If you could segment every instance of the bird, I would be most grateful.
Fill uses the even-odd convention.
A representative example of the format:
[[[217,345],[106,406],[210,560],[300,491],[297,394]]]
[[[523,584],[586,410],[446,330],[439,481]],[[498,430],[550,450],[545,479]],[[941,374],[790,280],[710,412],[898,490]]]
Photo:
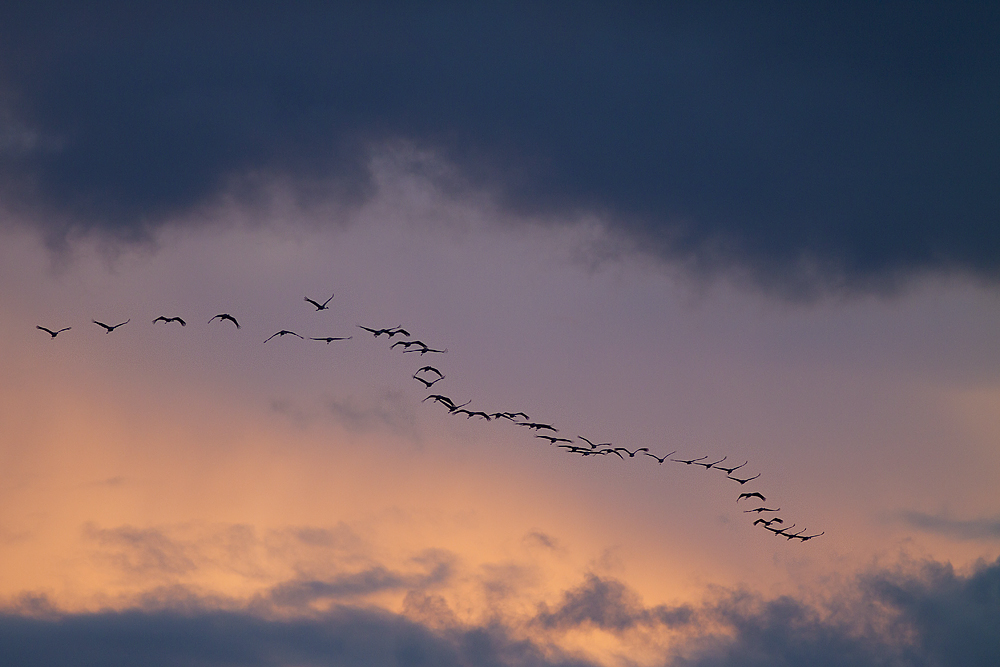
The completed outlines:
[[[755,526],[762,523],[766,527],[773,523],[783,523],[782,519],[778,518],[775,518],[768,520],[760,518],[753,522],[754,527]]]
[[[748,464],[748,460],[743,464],[739,464],[741,465],[731,468],[727,468],[715,465],[715,468],[722,471],[726,472],[727,476],[732,474],[736,470]]]
[[[407,349],[403,350],[403,353],[416,352],[420,353],[422,355],[426,353],[447,353],[448,349],[433,349],[428,347],[424,347],[419,349]]]
[[[108,325],[104,323],[100,322],[96,320],[91,320],[96,324],[100,326],[106,330],[106,333],[110,334],[112,332],[116,329],[127,324],[130,320],[130,318],[124,322],[114,325]]]
[[[45,327],[41,326],[36,326],[36,328],[45,332],[49,334],[53,339],[57,337],[61,332],[67,331],[71,329],[71,327],[67,327],[54,331]]]
[[[351,340],[352,336],[346,337],[310,337],[311,340],[324,341],[328,344],[334,341],[347,340]]]
[[[455,405],[451,399],[445,396],[436,394],[434,395],[430,395],[421,401],[425,402],[428,400],[433,400],[442,404],[449,408],[453,408]]]
[[[618,447],[614,448],[615,451],[628,453],[630,458],[634,458],[638,452],[648,452],[648,448],[642,447],[644,448],[639,448],[633,451],[631,451],[624,447]]]
[[[799,531],[796,533],[789,533],[784,535],[789,541],[793,538],[799,538],[802,534],[806,532],[807,528],[803,528],[803,529]]]
[[[777,529],[772,528],[768,526],[764,528],[770,531],[776,535],[780,535],[793,528],[797,524],[793,524],[785,528]]]
[[[726,459],[725,455],[724,458],[719,460],[712,463],[695,462],[695,465],[699,465],[704,467],[707,469],[711,469],[715,464],[720,463]]]
[[[186,321],[179,317],[170,317],[160,316],[153,320],[154,325],[157,321],[162,321],[165,323],[175,322],[179,323],[182,327],[186,325]]]
[[[558,437],[549,435],[539,434],[534,437],[548,440],[551,444],[555,444],[561,442],[568,443],[572,443],[572,440],[565,438]]]
[[[672,461],[682,463],[689,465],[695,463],[704,459],[708,458],[708,455],[706,455],[695,459],[687,460],[670,459]]]
[[[409,347],[418,345],[424,348],[429,348],[423,341],[417,340],[413,340],[411,341],[398,341],[394,343],[390,346],[390,350],[397,346],[402,345],[405,349],[409,349]]]
[[[775,509],[763,507],[759,507],[757,508],[743,511],[745,513],[752,513],[771,512],[775,512],[780,511],[781,508],[775,508]]]
[[[434,379],[433,381],[428,380],[416,374],[415,373],[412,377],[417,380],[424,384],[427,389],[431,388],[435,383],[440,381],[442,378],[439,377]]]
[[[751,481],[761,476],[761,473],[758,474],[750,478],[743,479],[727,475],[727,478],[737,482],[743,485],[750,481]]]
[[[611,447],[612,443],[609,442],[605,443],[595,443],[583,436],[578,436],[579,439],[587,443],[592,449],[596,449],[600,447]]]
[[[821,532],[822,533],[811,535],[804,535],[798,534],[792,535],[803,542],[807,541],[825,534],[825,531]]]
[[[222,313],[212,317],[209,321],[210,324],[214,319],[219,319],[220,321],[227,320],[231,321],[235,325],[237,329],[241,328],[239,323],[235,317],[230,314],[226,313]]]
[[[762,493],[756,492],[752,492],[748,493],[740,493],[737,499],[737,502],[744,498],[751,498],[755,497],[760,498],[761,501],[766,501],[766,497],[761,494]]]
[[[393,335],[402,334],[407,336],[411,335],[399,326],[381,329],[377,329],[366,327],[362,325],[357,325],[361,328],[373,334],[376,338],[382,335],[386,335],[391,339]]]
[[[275,337],[283,337],[286,335],[293,335],[302,339],[304,338],[302,336],[292,331],[286,330],[282,330],[273,334],[264,341],[264,344]]]
[[[317,311],[327,310],[329,309],[327,304],[335,297],[332,294],[331,297],[321,304],[314,300],[308,297],[304,297],[305,301],[311,304],[315,307]]]
[[[668,454],[662,457],[657,456],[648,452],[644,452],[644,454],[657,460],[659,464],[663,464],[666,460],[676,452],[676,449]]]
[[[517,422],[518,425],[527,427],[533,430],[543,430],[541,429],[549,430],[554,432],[558,432],[558,429],[551,425],[542,423],[526,422]]]
[[[427,366],[422,367],[416,371],[416,373],[431,372],[437,374],[440,378],[444,378],[444,374],[436,368],[432,366],[427,365]]]

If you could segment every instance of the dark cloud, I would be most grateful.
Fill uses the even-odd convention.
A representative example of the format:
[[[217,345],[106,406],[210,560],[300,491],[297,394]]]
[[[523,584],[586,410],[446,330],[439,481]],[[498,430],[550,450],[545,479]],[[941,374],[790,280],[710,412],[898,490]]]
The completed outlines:
[[[644,607],[636,594],[617,581],[593,576],[568,593],[555,611],[543,609],[531,625],[533,640],[523,639],[496,620],[485,626],[461,625],[441,597],[410,591],[403,605],[421,621],[386,612],[341,606],[324,613],[292,618],[272,615],[266,607],[256,613],[190,605],[83,614],[60,614],[43,598],[24,597],[0,616],[0,655],[16,665],[197,665],[202,666],[312,664],[363,665],[513,666],[584,665],[588,662],[564,658],[545,637],[545,631],[593,627],[625,637],[633,628],[668,630],[676,640],[661,663],[673,667],[750,667],[808,665],[815,667],[990,667],[1000,664],[1000,636],[995,627],[1000,614],[1000,564],[997,560],[962,576],[946,564],[930,563],[906,570],[873,572],[859,578],[858,585],[819,605],[787,596],[769,599],[745,592],[721,593],[712,601],[676,616],[684,608]]]
[[[397,591],[422,589],[446,583],[453,574],[453,555],[443,552],[430,552],[419,559],[424,571],[412,573],[394,571],[380,565],[376,565],[362,571],[351,573],[344,573],[324,579],[301,579],[282,583],[273,588],[267,596],[268,600],[279,606],[305,607],[316,601],[342,600],[364,596],[385,591]]]
[[[202,667],[312,665],[427,667],[517,666],[530,667],[584,665],[580,662],[546,658],[531,643],[511,641],[501,633],[478,629],[442,636],[396,615],[367,610],[341,608],[317,618],[277,621],[237,612],[205,611],[189,614],[165,611],[86,614],[42,619],[19,615],[0,615],[0,647],[6,663],[21,667],[69,665],[111,667],[142,665],[149,667],[197,666]]]
[[[900,519],[913,528],[953,538],[971,540],[995,540],[1000,539],[1000,517],[977,518],[961,520],[941,515],[933,515],[920,512],[906,511],[899,514]]]
[[[567,629],[582,626],[590,626],[613,632],[623,632],[639,626],[651,626],[681,627],[692,622],[694,614],[692,608],[685,606],[678,607],[658,606],[649,609],[642,605],[638,595],[616,580],[589,575],[585,583],[573,590],[566,592],[563,599],[556,609],[550,610],[544,604],[536,617],[537,624],[549,629]]]
[[[725,4],[646,3],[627,6],[578,2],[493,5],[362,3],[174,3],[150,9],[148,4],[54,5],[8,2],[0,13],[0,171],[6,204],[68,224],[139,237],[166,217],[186,211],[224,190],[249,198],[270,177],[295,183],[303,197],[331,196],[347,203],[361,201],[373,191],[367,167],[371,146],[400,140],[431,149],[457,167],[447,187],[486,187],[514,212],[568,214],[592,209],[606,214],[624,231],[660,255],[709,271],[734,264],[764,283],[789,291],[836,287],[879,290],[914,272],[957,271],[995,281],[1000,272],[1000,11],[993,5],[926,2]]]

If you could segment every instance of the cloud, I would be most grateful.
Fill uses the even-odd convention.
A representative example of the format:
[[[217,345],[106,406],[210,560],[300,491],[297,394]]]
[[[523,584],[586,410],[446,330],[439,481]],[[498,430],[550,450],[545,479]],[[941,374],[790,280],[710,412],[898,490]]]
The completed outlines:
[[[899,513],[899,517],[903,522],[916,529],[958,539],[969,540],[991,540],[1000,539],[1000,517],[980,518],[962,520],[940,515],[934,515],[912,511],[904,511]]]
[[[640,626],[655,626],[660,625],[670,628],[683,626],[693,622],[694,612],[687,606],[675,607],[659,606],[652,608],[643,607],[637,594],[618,581],[599,577],[591,573],[583,585],[566,593],[557,608],[551,611],[543,604],[535,622],[548,629],[565,629],[587,625],[591,625],[602,630],[621,632]]]
[[[395,145],[412,145],[454,167],[431,175],[446,192],[489,191],[509,213],[562,218],[597,211],[617,231],[657,254],[701,272],[733,269],[791,295],[820,289],[884,289],[911,274],[957,271],[993,281],[1000,275],[1000,131],[997,127],[1000,17],[991,6],[959,7],[943,3],[817,6],[792,3],[741,8],[726,4],[615,6],[592,4],[410,7],[377,3],[255,5],[117,4],[54,10],[43,3],[8,3],[0,14],[0,101],[5,150],[0,151],[0,190],[11,207],[46,219],[51,233],[97,228],[134,238],[225,193],[254,204],[270,180],[290,183],[304,202],[326,197],[351,206],[372,196],[371,152]],[[411,167],[426,175],[434,171],[418,159]]]
[[[1000,663],[1000,640],[995,627],[1000,608],[1000,561],[981,565],[967,574],[956,573],[950,565],[930,562],[914,568],[872,571],[860,577],[853,588],[841,590],[821,604],[787,596],[768,599],[746,591],[722,591],[703,604],[667,621],[661,611],[674,613],[683,608],[643,607],[636,593],[617,581],[590,576],[579,586],[567,592],[555,610],[542,609],[529,627],[560,632],[576,627],[600,629],[624,637],[637,626],[672,630],[678,640],[664,649],[660,663],[671,667],[752,667],[771,665],[851,666],[856,667],[991,666]],[[187,605],[182,608],[137,608],[116,612],[61,614],[45,601],[27,596],[0,615],[0,649],[9,661],[25,667],[62,664],[143,665],[279,665],[283,664],[525,666],[596,664],[583,657],[569,658],[552,636],[533,632],[528,639],[499,618],[484,624],[460,624],[441,597],[417,592],[406,596],[407,615],[341,605],[320,613],[278,617],[259,607],[254,612]]]

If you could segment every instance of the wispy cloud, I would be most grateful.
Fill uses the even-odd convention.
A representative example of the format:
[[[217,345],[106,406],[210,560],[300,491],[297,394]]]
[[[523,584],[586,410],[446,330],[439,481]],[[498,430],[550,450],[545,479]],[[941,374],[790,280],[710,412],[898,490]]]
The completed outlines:
[[[898,514],[898,519],[915,529],[957,539],[966,540],[1000,540],[1000,516],[968,519],[956,519],[946,515],[938,514],[930,514],[913,511],[903,511]]]

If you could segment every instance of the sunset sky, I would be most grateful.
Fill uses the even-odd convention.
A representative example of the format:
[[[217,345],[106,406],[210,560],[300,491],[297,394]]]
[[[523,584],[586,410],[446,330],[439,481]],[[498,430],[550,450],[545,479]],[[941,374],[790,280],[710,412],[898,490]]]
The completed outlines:
[[[999,665],[1000,656],[1000,12],[988,5],[943,3],[674,4],[504,3],[487,8],[437,3],[107,3],[94,7],[36,3],[0,8],[0,567],[0,656],[11,665],[263,665],[723,667],[778,665]],[[578,456],[505,419],[465,418],[424,397],[439,392],[475,410],[523,412],[564,436],[670,456]],[[410,354],[358,326],[404,329],[444,353]],[[776,516],[815,540],[782,539],[753,521]],[[740,485],[721,471],[672,461],[705,456],[749,479]],[[411,375],[428,363],[446,375],[429,390]]]

